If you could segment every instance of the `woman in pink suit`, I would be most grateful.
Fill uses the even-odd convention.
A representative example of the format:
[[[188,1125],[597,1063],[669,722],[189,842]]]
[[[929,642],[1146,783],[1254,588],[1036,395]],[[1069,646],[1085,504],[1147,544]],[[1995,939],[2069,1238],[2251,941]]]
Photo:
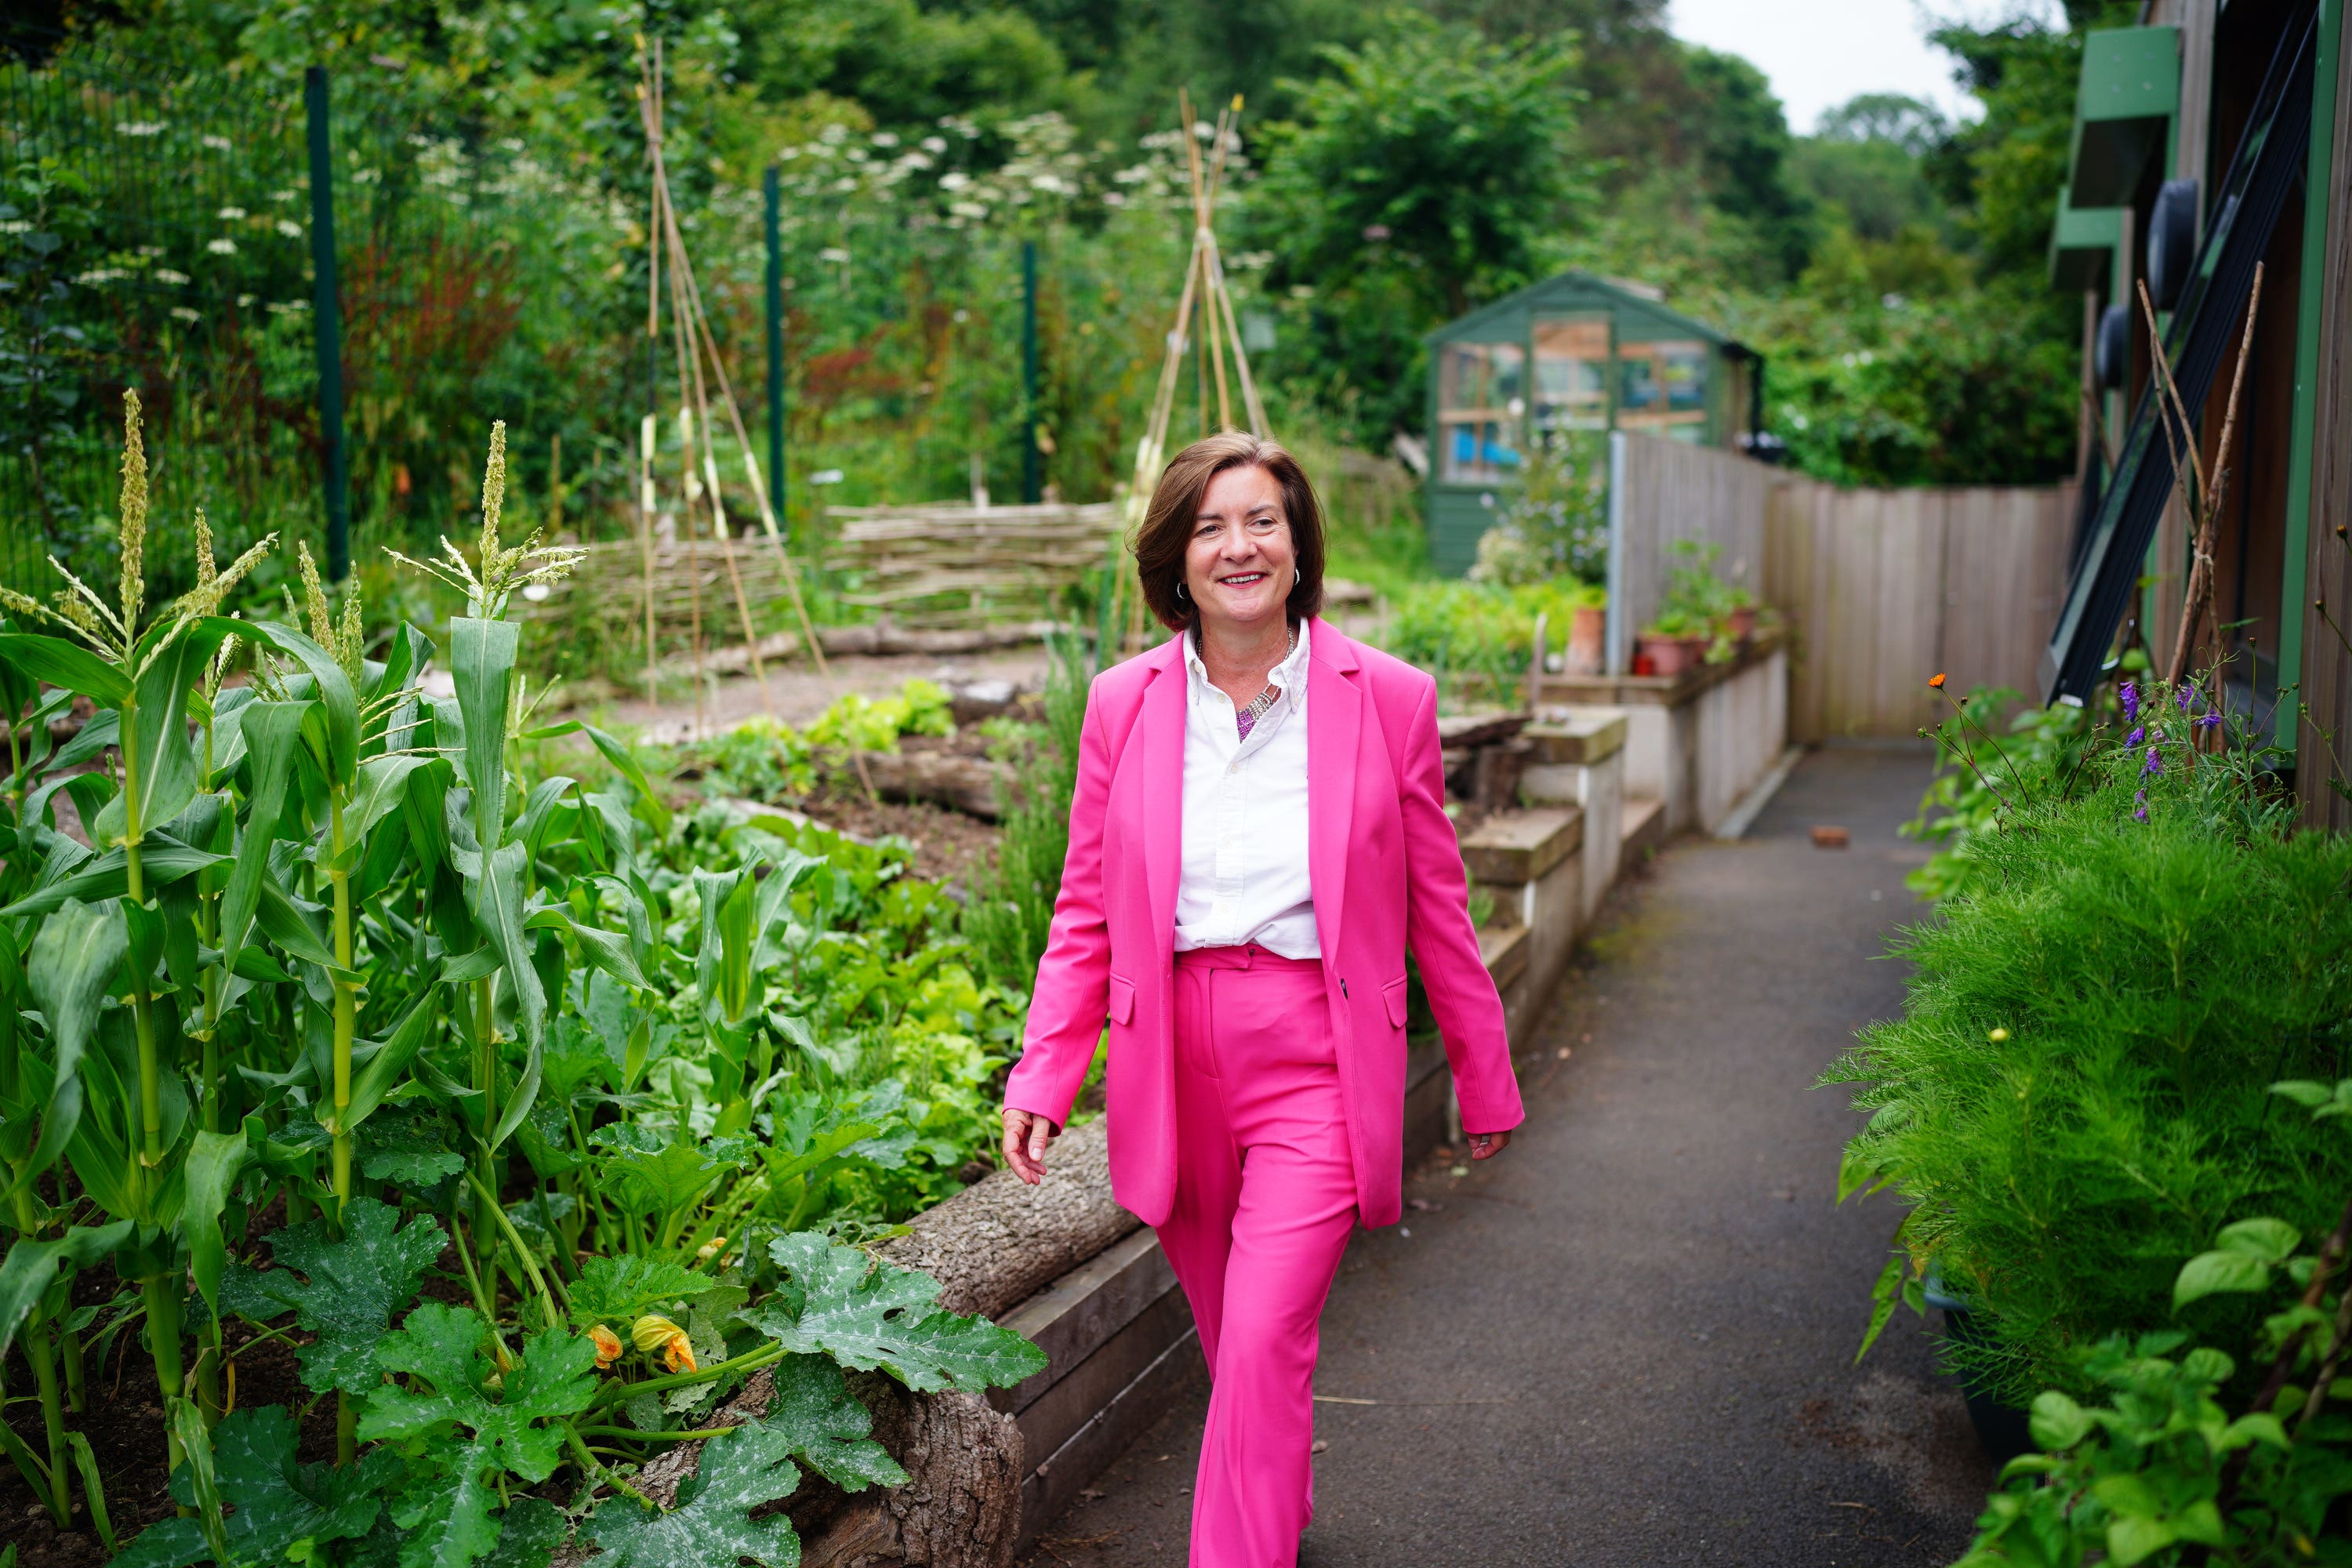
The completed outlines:
[[[1295,458],[1273,443],[1231,432],[1198,442],[1171,460],[1151,500],[1136,547],[1143,600],[1177,636],[1095,679],[1084,721],[1066,872],[1003,1111],[1005,1159],[1025,1182],[1038,1182],[1108,1023],[1108,1150],[1117,1200],[1155,1228],[1192,1309],[1213,1382],[1191,1521],[1193,1568],[1280,1568],[1292,1563],[1311,1513],[1312,1383],[1319,1315],[1353,1225],[1385,1226],[1400,1218],[1408,947],[1416,959],[1445,1044],[1474,1159],[1499,1153],[1522,1114],[1501,1008],[1467,913],[1465,873],[1444,800],[1433,679],[1319,620],[1325,547],[1318,502]]]

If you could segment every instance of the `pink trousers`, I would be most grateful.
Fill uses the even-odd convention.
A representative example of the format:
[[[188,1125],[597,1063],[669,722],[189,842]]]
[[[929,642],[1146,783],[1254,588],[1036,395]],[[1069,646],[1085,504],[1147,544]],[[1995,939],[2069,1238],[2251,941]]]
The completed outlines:
[[[1357,1199],[1320,965],[1244,945],[1176,954],[1175,1026],[1178,1175],[1172,1212],[1157,1234],[1192,1306],[1213,1383],[1192,1514],[1191,1568],[1291,1568],[1312,1512],[1312,1379],[1318,1349],[1318,1319],[1357,1216]]]

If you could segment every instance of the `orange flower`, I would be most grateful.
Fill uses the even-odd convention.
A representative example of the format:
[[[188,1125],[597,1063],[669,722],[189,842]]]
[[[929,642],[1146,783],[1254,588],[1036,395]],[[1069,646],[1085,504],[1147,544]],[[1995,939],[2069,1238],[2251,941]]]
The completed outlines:
[[[625,1348],[616,1335],[605,1325],[599,1323],[590,1329],[590,1337],[595,1348],[598,1370],[606,1370],[615,1363],[625,1352]]]
[[[1946,684],[1947,675],[1943,672],[1938,672],[1931,678],[1928,683],[1931,688],[1939,689]]]
[[[688,1334],[668,1318],[656,1314],[639,1317],[632,1326],[632,1340],[636,1349],[646,1353],[660,1351],[668,1368],[673,1372],[698,1371]]]

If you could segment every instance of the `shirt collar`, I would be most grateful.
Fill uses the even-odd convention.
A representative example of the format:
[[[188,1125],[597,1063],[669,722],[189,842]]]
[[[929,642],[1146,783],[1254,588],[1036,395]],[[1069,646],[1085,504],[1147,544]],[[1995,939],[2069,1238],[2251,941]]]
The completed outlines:
[[[1310,634],[1307,622],[1298,622],[1296,646],[1269,673],[1269,682],[1280,688],[1287,699],[1303,692],[1306,663],[1310,655]],[[1211,689],[1204,664],[1199,651],[1200,630],[1197,623],[1182,635],[1181,647],[1188,676],[1188,689],[1195,699]]]

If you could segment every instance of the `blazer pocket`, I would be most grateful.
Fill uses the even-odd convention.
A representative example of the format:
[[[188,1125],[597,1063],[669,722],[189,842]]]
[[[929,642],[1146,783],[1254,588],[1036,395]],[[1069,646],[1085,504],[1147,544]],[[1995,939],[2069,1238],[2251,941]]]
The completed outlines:
[[[1108,1016],[1110,1022],[1121,1026],[1131,1024],[1134,1009],[1135,987],[1130,982],[1113,974],[1109,979]]]
[[[1407,978],[1402,977],[1383,986],[1383,998],[1389,1020],[1394,1028],[1401,1030],[1406,1028],[1409,1013],[1409,983]]]

